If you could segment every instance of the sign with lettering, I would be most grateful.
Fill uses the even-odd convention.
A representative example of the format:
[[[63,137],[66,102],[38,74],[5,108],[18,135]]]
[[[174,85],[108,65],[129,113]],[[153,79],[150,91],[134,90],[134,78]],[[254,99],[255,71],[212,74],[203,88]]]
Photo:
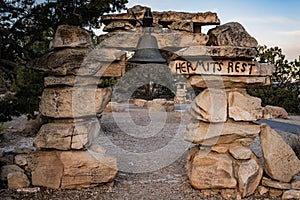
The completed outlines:
[[[205,60],[191,61],[175,60],[177,61],[172,61],[169,66],[171,70],[173,73],[182,74],[191,74],[214,75],[224,75],[247,76],[257,76],[261,75],[260,72],[260,67],[258,63],[257,62],[249,61],[241,61],[219,60]]]

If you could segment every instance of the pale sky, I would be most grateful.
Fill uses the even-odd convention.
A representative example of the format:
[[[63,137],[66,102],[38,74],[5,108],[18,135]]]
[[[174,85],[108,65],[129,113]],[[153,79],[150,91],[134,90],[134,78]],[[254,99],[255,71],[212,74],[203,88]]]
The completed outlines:
[[[239,22],[244,26],[248,33],[255,37],[260,45],[266,45],[269,47],[277,46],[283,49],[283,53],[285,54],[287,59],[293,60],[298,58],[300,54],[300,0],[127,0],[130,2],[126,5],[129,8],[135,5],[141,5],[151,7],[152,11],[168,11],[203,12],[209,11],[216,12],[222,24],[229,22]]]

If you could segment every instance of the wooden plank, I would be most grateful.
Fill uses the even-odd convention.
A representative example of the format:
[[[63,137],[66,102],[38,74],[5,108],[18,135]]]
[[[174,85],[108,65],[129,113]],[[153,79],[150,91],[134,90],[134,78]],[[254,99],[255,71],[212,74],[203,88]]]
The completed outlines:
[[[178,74],[190,74],[213,75],[219,75],[242,76],[264,76],[271,75],[273,71],[271,68],[274,66],[262,64],[256,62],[250,61],[243,61],[221,60],[201,60],[191,61],[181,60],[177,60],[170,62],[169,66],[172,72]]]

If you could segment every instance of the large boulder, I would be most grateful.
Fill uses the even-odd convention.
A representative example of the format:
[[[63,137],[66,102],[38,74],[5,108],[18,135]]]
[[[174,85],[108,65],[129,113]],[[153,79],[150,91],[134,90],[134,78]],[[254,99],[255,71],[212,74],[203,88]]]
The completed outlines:
[[[117,174],[116,165],[116,161],[114,158],[108,157],[102,154],[99,158],[91,154],[87,151],[40,151],[38,152],[32,153],[28,159],[28,168],[31,172],[32,178],[32,186],[39,186],[56,189],[61,188],[66,189],[92,187],[103,183],[112,182]]]
[[[276,131],[271,129],[269,126],[264,124],[261,127],[260,139],[263,155],[265,166],[264,170],[271,178],[283,182],[290,182],[293,177],[300,172],[300,161],[297,157],[295,153],[292,149],[280,136]]]
[[[79,27],[67,25],[59,25],[57,29],[53,40],[50,46],[51,48],[74,47],[89,47],[93,47],[93,43],[90,34],[85,30]]]
[[[198,189],[213,189],[232,188],[236,188],[237,182],[234,176],[233,167],[233,163],[231,159],[228,155],[224,154],[220,154],[211,152],[212,153],[203,152],[196,147],[193,149],[191,149],[189,154],[186,169],[187,167],[187,174],[189,178],[190,182],[192,186]]]
[[[208,31],[209,39],[208,44],[206,45],[219,46],[231,46],[250,47],[257,47],[258,43],[257,43],[256,39],[249,35],[249,34],[242,25],[236,22],[230,22],[212,29]]]

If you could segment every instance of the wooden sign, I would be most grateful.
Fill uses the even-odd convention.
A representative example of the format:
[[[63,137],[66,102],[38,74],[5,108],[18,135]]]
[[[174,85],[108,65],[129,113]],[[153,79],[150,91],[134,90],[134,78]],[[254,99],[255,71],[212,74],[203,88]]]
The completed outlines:
[[[223,75],[244,76],[258,76],[262,75],[261,72],[259,63],[251,61],[241,61],[219,60],[205,60],[191,61],[175,60],[177,61],[172,61],[169,66],[172,72],[172,73],[183,74],[191,74],[214,75]]]

